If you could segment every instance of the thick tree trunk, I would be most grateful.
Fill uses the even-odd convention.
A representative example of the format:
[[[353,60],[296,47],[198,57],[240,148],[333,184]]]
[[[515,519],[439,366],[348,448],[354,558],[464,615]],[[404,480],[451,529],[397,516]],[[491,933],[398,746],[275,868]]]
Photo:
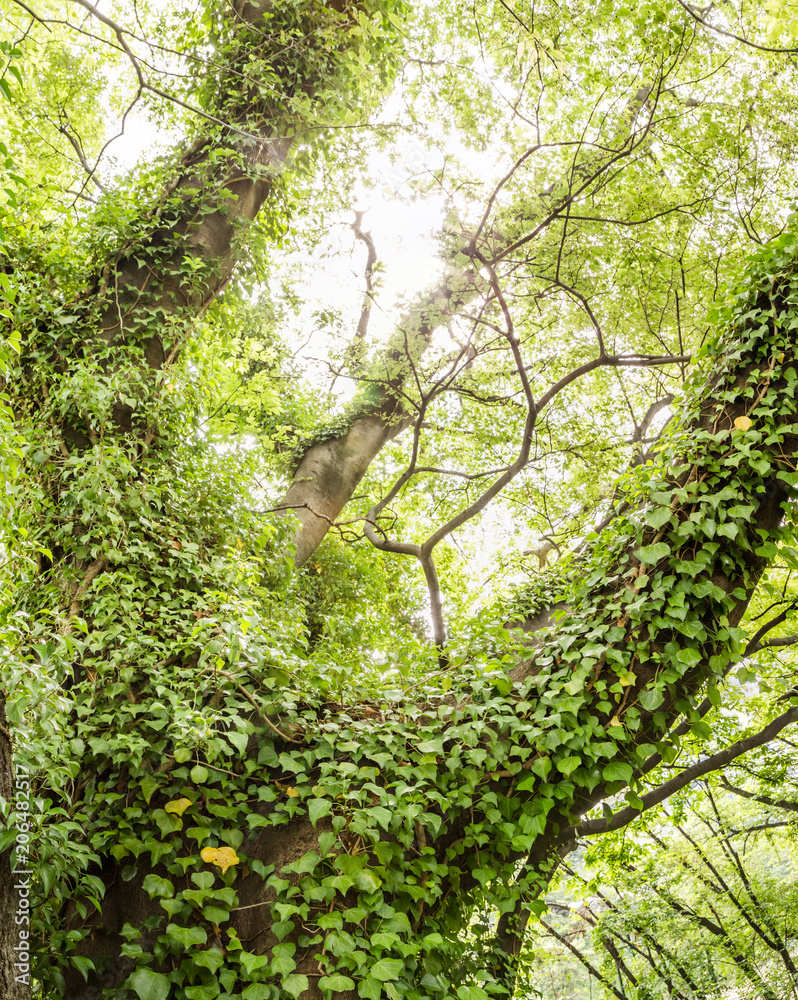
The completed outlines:
[[[575,820],[620,784],[608,764],[628,766],[635,747],[656,745],[678,714],[690,711],[701,685],[728,660],[734,632],[779,535],[785,491],[775,471],[791,468],[798,454],[798,438],[792,432],[798,413],[791,389],[796,380],[794,348],[773,329],[765,346],[748,333],[722,357],[668,467],[650,471],[656,485],[644,487],[639,505],[606,529],[591,547],[569,585],[574,599],[536,650],[509,675],[516,684],[481,707],[462,691],[444,712],[422,706],[417,717],[425,736],[437,734],[438,776],[425,772],[433,790],[439,780],[449,791],[445,806],[431,793],[403,854],[437,867],[437,897],[449,909],[467,906],[481,870],[511,873],[524,861],[518,897],[544,885],[554,859],[573,845]],[[272,931],[282,897],[254,871],[236,880],[239,904],[230,919],[238,940],[254,954],[276,956],[276,945],[297,949],[296,974],[308,976],[305,1000],[322,996],[315,984],[323,971],[316,948],[300,944],[315,908],[292,930]],[[299,887],[301,863],[313,851],[323,857],[320,835],[331,830],[326,819],[313,828],[302,809],[296,820],[255,831],[241,846],[242,854]],[[160,909],[143,889],[146,867],[124,884],[110,858],[102,876],[108,887],[101,917],[90,917],[92,932],[83,954],[116,955],[124,922],[140,923]],[[441,768],[463,739],[457,718],[471,712],[482,733],[478,746],[491,755],[478,781],[460,785],[460,771]],[[393,764],[382,761],[383,780],[400,784],[401,767],[432,748],[407,733]],[[420,906],[407,912],[416,938],[440,931],[440,912]],[[385,922],[381,905],[360,912],[358,924],[343,923],[342,932],[372,936]],[[380,724],[377,712],[363,714],[358,730],[367,741],[370,733],[407,731],[400,713]],[[379,848],[343,833],[344,855],[364,855],[369,870],[380,871]],[[344,885],[320,907],[324,913],[347,913],[357,902],[355,890]],[[95,996],[96,980],[72,974],[68,994],[78,1000]],[[751,456],[751,440],[734,425],[741,417],[762,422],[756,441],[768,449]],[[498,943],[516,952],[525,916],[514,926],[503,920]],[[487,819],[486,799],[516,804],[515,819]],[[281,787],[288,780],[284,764],[265,767],[263,787]],[[275,751],[287,758],[298,750],[295,735],[275,739]],[[406,818],[399,794],[385,829],[399,830]],[[360,759],[345,739],[336,766],[351,768]],[[707,530],[716,543],[696,542],[694,526],[704,524],[714,511],[717,518]],[[581,787],[569,782],[571,753],[586,772]],[[403,889],[381,892],[384,905],[397,904]],[[300,752],[316,754],[319,743],[299,737]],[[522,749],[521,759],[500,752],[504,740]],[[606,757],[591,758],[591,728]],[[283,721],[262,731],[262,740],[273,740]],[[548,768],[538,775],[528,765],[547,761]],[[278,815],[268,804],[260,811],[265,820]],[[512,980],[512,956],[508,956],[505,981]],[[661,698],[646,705],[648,697],[659,687]],[[316,786],[308,796],[324,796],[323,786]],[[728,520],[719,503],[731,504]],[[320,706],[319,719],[327,718],[328,707]]]
[[[302,566],[317,548],[338,516],[354,494],[358,485],[368,468],[387,442],[393,439],[413,421],[403,400],[402,388],[420,362],[434,332],[451,319],[483,289],[484,281],[472,271],[451,268],[439,285],[427,292],[416,307],[399,325],[383,355],[368,373],[367,383],[376,386],[376,400],[369,405],[364,415],[356,416],[343,435],[311,446],[303,456],[294,475],[293,482],[279,504],[279,510],[291,510],[300,522],[294,541],[296,566]]]

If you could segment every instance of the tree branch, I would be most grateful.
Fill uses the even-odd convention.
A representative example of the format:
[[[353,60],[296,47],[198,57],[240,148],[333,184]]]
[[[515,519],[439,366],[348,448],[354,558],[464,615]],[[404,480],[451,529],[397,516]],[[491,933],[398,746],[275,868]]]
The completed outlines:
[[[790,811],[798,812],[798,802],[795,802],[783,799],[774,799],[766,795],[749,792],[730,783],[727,777],[721,773],[719,780],[722,786],[728,791],[736,795],[750,800],[754,800],[774,808]]]
[[[767,743],[785,728],[798,720],[798,706],[789,709],[754,736],[747,737],[686,769],[678,776],[641,796],[644,808],[638,809],[630,806],[620,810],[609,819],[588,820],[574,826],[574,833],[579,836],[601,834],[619,829],[635,819],[650,808],[663,802],[671,795],[697,779],[730,763],[741,755]]]

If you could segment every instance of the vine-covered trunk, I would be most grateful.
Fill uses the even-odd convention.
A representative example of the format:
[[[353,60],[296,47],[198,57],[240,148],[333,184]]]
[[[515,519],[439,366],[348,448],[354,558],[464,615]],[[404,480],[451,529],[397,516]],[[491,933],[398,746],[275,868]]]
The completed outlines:
[[[563,564],[555,589],[566,600],[526,655],[507,673],[500,659],[459,663],[449,693],[430,688],[422,701],[393,706],[332,704],[283,659],[260,653],[230,672],[230,632],[222,663],[198,671],[200,639],[187,628],[162,647],[165,655],[146,677],[105,671],[104,688],[89,680],[93,714],[74,731],[89,747],[83,761],[86,776],[72,799],[100,859],[90,870],[105,887],[94,913],[77,892],[54,923],[81,932],[78,966],[67,974],[67,993],[78,1000],[96,995],[97,981],[134,984],[176,996],[189,985],[247,995],[379,997],[390,989],[467,990],[475,999],[513,978],[513,955],[497,960],[497,948],[516,952],[521,928],[552,867],[553,858],[573,844],[579,816],[602,798],[630,786],[627,802],[638,802],[634,775],[654,753],[669,756],[667,733],[677,716],[694,714],[699,691],[717,697],[717,682],[740,651],[739,621],[763,569],[778,550],[784,501],[794,480],[797,376],[790,321],[798,312],[791,237],[754,263],[751,291],[719,316],[720,330],[681,407],[681,423],[662,452],[661,464],[633,471],[618,515],[574,565]],[[188,692],[219,709],[215,741],[185,743],[179,705]],[[477,899],[504,914],[497,934],[472,922]],[[170,476],[170,451],[151,457],[148,478]],[[129,639],[115,645],[117,663],[135,659]],[[106,567],[106,587],[120,569]],[[177,617],[196,616],[187,603]]]

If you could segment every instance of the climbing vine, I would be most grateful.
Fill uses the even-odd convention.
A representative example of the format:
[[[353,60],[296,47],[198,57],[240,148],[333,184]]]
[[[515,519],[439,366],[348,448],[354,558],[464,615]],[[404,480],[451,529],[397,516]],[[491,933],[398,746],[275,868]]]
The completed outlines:
[[[416,642],[381,689],[350,650],[313,645],[303,605],[312,587],[294,582],[290,520],[265,513],[257,458],[215,448],[197,428],[203,403],[185,345],[204,333],[202,313],[231,274],[258,211],[260,237],[279,242],[301,188],[301,168],[320,152],[330,127],[350,127],[395,70],[404,6],[294,1],[211,19],[219,77],[199,82],[191,95],[205,115],[203,131],[169,161],[149,168],[71,227],[69,245],[59,258],[45,238],[8,227],[2,322],[18,332],[19,361],[8,354],[1,418],[15,421],[24,491],[15,505],[18,531],[30,544],[12,554],[19,577],[3,608],[8,721],[28,737],[16,760],[35,777],[34,892],[35,973],[47,996],[79,996],[84,981],[120,1000],[276,1000],[307,995],[480,1000],[512,991],[512,967],[496,929],[538,909],[546,872],[585,812],[610,795],[641,807],[639,769],[654,754],[673,759],[672,723],[681,714],[704,736],[697,696],[721,700],[720,679],[741,652],[740,618],[765,565],[776,556],[794,561],[782,509],[795,483],[797,275],[793,232],[768,245],[751,264],[738,295],[714,310],[714,336],[703,350],[655,463],[639,466],[618,484],[613,520],[577,555],[562,560],[537,594],[519,593],[517,614],[540,613],[545,625],[532,637],[501,622],[443,660]],[[374,386],[330,432],[337,436],[374,405]],[[0,834],[0,853],[16,841],[13,814]]]
[[[534,639],[502,629],[453,655],[443,671],[431,657],[408,692],[379,696],[353,678],[342,698],[339,663],[310,655],[292,596],[287,522],[257,514],[241,494],[241,465],[180,432],[190,386],[178,360],[155,377],[108,353],[62,366],[63,346],[77,343],[57,325],[29,333],[15,405],[18,420],[32,429],[24,456],[29,483],[26,518],[41,553],[40,572],[19,586],[6,620],[17,656],[34,665],[51,712],[27,719],[36,741],[18,760],[38,774],[39,824],[35,837],[37,974],[49,995],[68,995],[76,974],[88,979],[121,962],[124,985],[107,994],[144,1000],[297,997],[310,993],[478,1000],[508,990],[496,952],[495,915],[535,908],[551,843],[593,803],[625,789],[626,803],[639,806],[638,768],[654,753],[673,757],[668,731],[676,714],[687,715],[699,737],[707,732],[694,709],[699,691],[720,700],[719,680],[741,650],[740,615],[765,564],[777,555],[794,561],[780,509],[796,481],[793,437],[798,379],[793,346],[798,307],[795,237],[790,233],[764,249],[751,265],[740,293],[714,311],[715,334],[702,351],[657,462],[636,468],[619,483],[615,518],[580,557],[562,562],[537,600],[561,606]],[[104,934],[98,917],[113,895],[132,902],[115,932],[125,941],[116,960],[92,946]],[[141,431],[157,426],[153,440],[122,434],[107,415],[119,401],[134,401]],[[75,426],[78,412],[90,442],[62,449],[60,428]],[[9,719],[17,724],[31,704],[11,699]]]

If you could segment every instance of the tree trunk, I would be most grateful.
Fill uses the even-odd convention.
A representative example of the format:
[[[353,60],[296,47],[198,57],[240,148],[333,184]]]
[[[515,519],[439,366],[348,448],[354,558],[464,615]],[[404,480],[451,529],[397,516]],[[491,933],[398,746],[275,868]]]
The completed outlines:
[[[697,692],[735,656],[735,629],[778,538],[785,495],[777,470],[790,467],[796,455],[793,346],[772,325],[762,343],[758,319],[720,356],[705,383],[694,382],[694,406],[660,469],[648,469],[634,506],[601,534],[567,581],[572,600],[527,659],[494,683],[466,679],[448,695],[380,718],[379,710],[354,709],[323,736],[319,727],[333,708],[307,702],[300,719],[286,708],[250,740],[251,754],[267,748],[261,777],[249,787],[282,790],[255,811],[265,824],[239,846],[250,871],[233,882],[239,896],[224,941],[238,941],[253,955],[269,956],[274,977],[288,949],[294,975],[307,977],[301,996],[321,997],[316,981],[326,972],[332,991],[354,997],[352,967],[319,951],[330,932],[307,935],[326,914],[336,914],[335,933],[368,942],[386,924],[385,907],[408,914],[397,940],[409,943],[466,924],[479,873],[492,872],[490,897],[500,906],[541,889],[556,857],[572,845],[574,820],[630,779],[679,714],[691,711]],[[119,867],[108,857],[101,873],[107,889],[102,916],[88,917],[92,933],[81,949],[84,955],[117,955],[124,922],[140,926],[159,913],[158,897],[150,899],[143,880],[163,868],[144,865],[127,881],[120,880]],[[393,741],[392,760],[380,759],[381,787],[366,778],[347,786],[357,805],[343,815],[335,804],[338,785],[321,763],[333,753],[333,769],[353,767]],[[318,884],[299,923],[283,916],[301,885]],[[283,810],[293,794],[302,802],[325,803],[315,829],[302,806],[293,819]],[[400,792],[405,772],[430,790],[409,796],[419,807],[409,811]],[[69,996],[81,1000],[93,996],[96,980],[68,977]],[[451,967],[453,941],[428,957],[434,968]],[[365,965],[365,983],[382,982],[377,950]],[[419,903],[405,893],[422,874],[431,890]],[[344,879],[333,892],[317,871],[321,863]],[[394,974],[411,980],[423,974],[416,963],[402,962]],[[385,833],[372,821],[371,796],[381,804]],[[470,745],[479,752],[478,777],[466,755]],[[758,431],[734,429],[749,413]],[[315,778],[301,776],[303,755],[308,755]],[[696,542],[696,525],[718,543]],[[453,769],[442,767],[452,753],[462,763]],[[278,883],[259,874],[273,871],[284,875]],[[177,799],[180,783],[162,792]],[[329,816],[343,820],[333,835]],[[326,833],[337,846],[321,844]]]

